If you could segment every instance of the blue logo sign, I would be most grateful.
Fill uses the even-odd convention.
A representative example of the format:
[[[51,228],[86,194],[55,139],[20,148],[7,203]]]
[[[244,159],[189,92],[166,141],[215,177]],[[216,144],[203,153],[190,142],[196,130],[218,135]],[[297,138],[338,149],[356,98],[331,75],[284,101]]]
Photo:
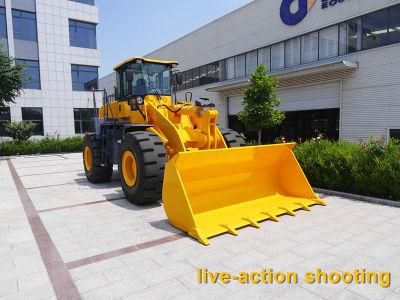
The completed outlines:
[[[311,9],[312,9],[316,2],[316,0],[283,0],[281,6],[280,11],[280,15],[282,20],[286,25],[290,25],[291,26],[296,25],[302,21],[306,16]],[[298,1],[298,9],[296,12],[292,12],[291,9],[291,5],[296,1]]]

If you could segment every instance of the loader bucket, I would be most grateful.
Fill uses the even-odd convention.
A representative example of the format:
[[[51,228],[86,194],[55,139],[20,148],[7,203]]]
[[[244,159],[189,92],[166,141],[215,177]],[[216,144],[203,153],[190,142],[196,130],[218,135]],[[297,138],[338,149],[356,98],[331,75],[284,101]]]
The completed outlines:
[[[259,221],[268,220],[279,221],[278,216],[283,214],[296,215],[295,211],[300,209],[309,210],[309,207],[316,204],[325,205],[323,201],[315,194],[296,159],[292,151],[296,144],[281,144],[274,145],[221,149],[179,153],[167,163],[165,172],[163,192],[163,202],[166,213],[171,224],[184,231],[206,245],[210,244],[207,238],[227,232],[236,235],[238,228],[249,225],[259,227]]]

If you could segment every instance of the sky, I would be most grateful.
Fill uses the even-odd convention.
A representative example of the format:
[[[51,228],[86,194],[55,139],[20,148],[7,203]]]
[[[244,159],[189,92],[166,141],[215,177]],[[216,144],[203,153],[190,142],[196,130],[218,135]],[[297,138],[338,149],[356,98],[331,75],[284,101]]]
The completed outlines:
[[[125,59],[134,56],[142,56],[149,53],[218,18],[252,1],[250,0],[129,0],[97,0],[97,4],[99,8],[100,20],[97,29],[98,48],[101,50],[102,65],[99,71],[100,78],[112,72],[113,67]]]

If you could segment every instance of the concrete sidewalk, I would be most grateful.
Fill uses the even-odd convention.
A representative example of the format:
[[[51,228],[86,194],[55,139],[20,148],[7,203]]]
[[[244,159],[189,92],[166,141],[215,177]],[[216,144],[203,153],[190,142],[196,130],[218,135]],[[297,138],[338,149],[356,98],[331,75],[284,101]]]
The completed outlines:
[[[58,155],[25,156],[0,161],[0,295],[0,299],[167,299],[226,298],[271,297],[317,299],[400,299],[400,209],[353,201],[336,197],[327,197],[328,207],[314,206],[311,212],[299,211],[296,217],[282,216],[279,223],[263,222],[260,229],[249,227],[239,229],[239,237],[226,234],[211,239],[211,245],[206,247],[169,225],[161,204],[142,207],[137,207],[124,200],[117,173],[110,183],[97,185],[88,183],[84,175],[80,154]],[[229,272],[237,274],[241,271],[253,272],[271,268],[275,271],[297,271],[300,277],[299,284],[241,284],[237,282],[226,284],[197,284],[197,268],[206,268],[212,272]],[[327,271],[352,272],[355,268],[379,272],[391,272],[391,286],[386,289],[374,284],[359,285],[355,284],[307,284],[303,282],[302,274],[317,268]]]

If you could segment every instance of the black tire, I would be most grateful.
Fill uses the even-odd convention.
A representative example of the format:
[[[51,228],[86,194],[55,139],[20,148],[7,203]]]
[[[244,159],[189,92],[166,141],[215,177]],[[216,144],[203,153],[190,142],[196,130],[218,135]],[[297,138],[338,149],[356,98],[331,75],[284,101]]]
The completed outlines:
[[[231,129],[221,129],[220,131],[224,138],[226,145],[227,143],[228,148],[241,147],[245,146],[245,141],[243,137],[237,132]]]
[[[112,166],[101,166],[101,148],[100,141],[96,140],[96,136],[95,133],[86,133],[84,140],[83,163],[86,176],[88,181],[92,183],[102,183],[109,182],[112,176],[113,170]],[[87,146],[91,153],[91,165],[89,170],[85,163],[85,150]]]
[[[132,204],[139,205],[143,205],[156,202],[161,200],[165,165],[167,161],[166,150],[163,143],[157,135],[153,133],[144,131],[126,133],[121,145],[119,159],[119,169],[122,188],[126,197]],[[137,168],[136,181],[133,186],[129,186],[125,180],[123,172],[122,162],[123,156],[126,151],[130,151],[133,155],[136,161]]]

